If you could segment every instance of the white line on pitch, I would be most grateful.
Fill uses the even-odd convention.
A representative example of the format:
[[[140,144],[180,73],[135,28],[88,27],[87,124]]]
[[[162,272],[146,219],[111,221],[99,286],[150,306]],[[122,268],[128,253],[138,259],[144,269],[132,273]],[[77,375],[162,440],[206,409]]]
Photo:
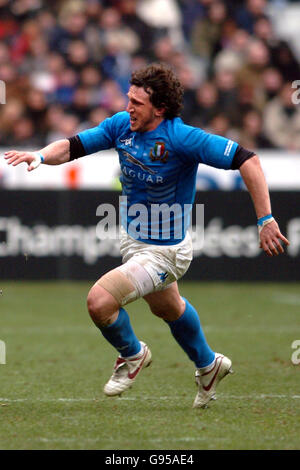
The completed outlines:
[[[65,403],[88,402],[101,402],[105,400],[110,400],[106,397],[96,398],[82,398],[84,397],[70,398],[65,397],[57,398],[14,398],[0,397],[0,405],[4,403],[11,403],[26,402],[30,403],[34,402],[57,403]],[[266,399],[300,399],[300,395],[271,394],[245,395],[233,395],[219,394],[219,397],[223,399],[247,400]],[[136,396],[134,397],[118,397],[115,399],[122,401],[130,401],[147,400],[152,401],[171,400],[171,401],[176,399],[181,400],[189,400],[189,397],[159,396],[161,397],[144,396],[140,397]]]
[[[276,294],[272,296],[271,300],[276,303],[280,303],[290,305],[300,305],[300,296],[299,294],[285,293],[279,293],[281,294]]]

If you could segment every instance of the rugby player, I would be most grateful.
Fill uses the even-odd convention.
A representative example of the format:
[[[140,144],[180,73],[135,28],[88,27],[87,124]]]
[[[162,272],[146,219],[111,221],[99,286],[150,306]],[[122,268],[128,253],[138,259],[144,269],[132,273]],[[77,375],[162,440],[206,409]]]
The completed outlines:
[[[168,207],[176,204],[183,208],[190,208],[194,200],[196,175],[199,163],[227,170],[239,170],[252,199],[256,213],[260,246],[268,256],[276,256],[284,251],[282,244],[289,244],[272,215],[268,187],[257,155],[229,139],[207,133],[201,129],[185,125],[179,116],[182,105],[183,87],[172,70],[164,64],[151,64],[132,73],[128,95],[128,105],[126,110],[106,119],[96,127],[79,133],[67,139],[61,139],[35,152],[8,151],[5,156],[8,163],[14,166],[24,162],[28,163],[28,172],[42,164],[57,165],[106,149],[115,148],[119,155],[122,187],[129,209],[138,204],[150,210],[163,202]],[[93,285],[88,294],[87,303],[90,316],[105,338],[119,353],[111,377],[104,387],[104,393],[109,396],[119,395],[130,388],[143,368],[151,364],[151,353],[149,347],[134,334],[125,305],[141,297],[147,302],[152,312],[167,323],[174,338],[196,367],[195,378],[198,388],[193,407],[204,408],[210,400],[215,398],[216,388],[220,380],[233,370],[230,358],[212,350],[207,343],[196,309],[180,295],[177,282],[187,271],[192,260],[192,245],[185,217],[179,218],[170,209],[167,213],[168,220],[160,220],[153,225],[150,218],[139,219],[139,224],[128,210],[122,220],[122,234],[120,244],[123,264],[105,274]]]

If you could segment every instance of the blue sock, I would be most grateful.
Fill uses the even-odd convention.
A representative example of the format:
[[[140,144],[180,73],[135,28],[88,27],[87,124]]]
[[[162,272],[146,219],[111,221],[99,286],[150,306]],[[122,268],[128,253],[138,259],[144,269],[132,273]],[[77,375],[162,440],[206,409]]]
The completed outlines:
[[[187,300],[183,298],[186,304],[186,307],[184,312],[180,318],[171,322],[167,322],[175,339],[193,362],[194,362],[197,368],[205,367],[213,362],[216,354],[211,350],[206,341],[204,333],[202,329],[198,315],[194,308]]]
[[[124,308],[120,308],[119,313],[117,320],[113,323],[105,327],[101,327],[100,330],[107,341],[119,351],[122,357],[127,357],[132,356],[136,354],[141,350],[141,346],[139,341],[136,336],[131,326],[129,316]]]

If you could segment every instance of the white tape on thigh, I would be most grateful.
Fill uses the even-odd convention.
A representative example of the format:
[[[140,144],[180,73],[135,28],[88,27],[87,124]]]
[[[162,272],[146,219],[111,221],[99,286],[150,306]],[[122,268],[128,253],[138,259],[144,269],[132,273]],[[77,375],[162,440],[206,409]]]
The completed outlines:
[[[100,278],[96,283],[102,287],[112,295],[117,301],[121,306],[133,301],[138,298],[138,294],[137,290],[132,282],[128,278],[125,273],[119,272],[121,271],[117,268],[107,273]]]
[[[154,285],[153,281],[151,277],[147,271],[142,265],[135,261],[130,260],[116,269],[120,270],[134,286],[138,294],[137,298],[142,297],[147,294],[154,290]]]

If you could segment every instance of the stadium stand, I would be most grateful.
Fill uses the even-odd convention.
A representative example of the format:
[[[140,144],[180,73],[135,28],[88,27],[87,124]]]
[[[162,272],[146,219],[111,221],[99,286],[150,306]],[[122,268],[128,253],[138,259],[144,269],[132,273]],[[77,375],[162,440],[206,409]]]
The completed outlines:
[[[175,68],[186,89],[183,118],[186,122],[236,139],[252,148],[280,149],[292,151],[300,149],[299,139],[281,138],[283,122],[291,122],[291,137],[299,128],[299,109],[293,105],[286,105],[283,95],[293,80],[300,79],[299,48],[295,39],[299,22],[299,7],[296,2],[256,0],[230,2],[225,0],[84,0],[51,0],[0,0],[0,78],[6,85],[6,105],[0,107],[0,140],[2,146],[42,146],[60,137],[70,136],[81,130],[93,126],[106,117],[125,108],[128,79],[132,70],[151,61],[165,61]]]

